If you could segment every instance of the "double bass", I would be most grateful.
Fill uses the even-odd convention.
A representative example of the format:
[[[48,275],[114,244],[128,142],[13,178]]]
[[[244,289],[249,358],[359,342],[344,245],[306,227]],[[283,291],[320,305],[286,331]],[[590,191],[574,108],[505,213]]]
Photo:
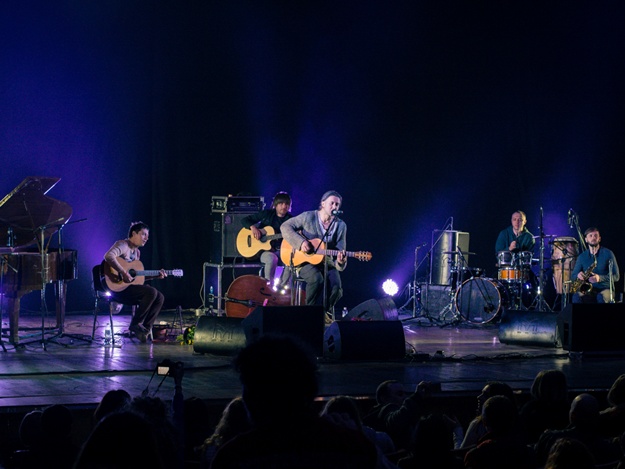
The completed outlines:
[[[235,279],[228,288],[225,299],[225,311],[227,317],[246,318],[257,306],[291,306],[291,297],[290,293],[284,294],[273,290],[268,280],[262,277],[253,275],[244,275]],[[305,296],[304,291],[301,296]]]

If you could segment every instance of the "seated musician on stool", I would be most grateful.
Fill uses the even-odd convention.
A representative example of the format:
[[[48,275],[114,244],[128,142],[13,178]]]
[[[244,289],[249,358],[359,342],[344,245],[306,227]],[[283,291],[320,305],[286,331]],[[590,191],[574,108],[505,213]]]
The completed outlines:
[[[149,239],[149,226],[139,221],[131,223],[127,239],[117,240],[104,256],[106,263],[113,269],[122,275],[123,281],[127,283],[127,287],[120,291],[111,292],[111,299],[119,303],[129,305],[138,305],[129,327],[130,331],[134,333],[141,342],[145,343],[164,302],[164,295],[155,288],[145,284],[132,284],[133,278],[128,271],[126,262],[130,263],[140,259],[140,252],[139,247],[143,247]],[[157,278],[163,279],[167,276],[165,270],[161,269]]]
[[[251,230],[253,236],[256,240],[260,240],[263,236],[267,235],[267,227],[273,228],[273,234],[280,234],[280,228],[283,222],[293,217],[290,211],[292,202],[290,195],[286,192],[278,192],[274,197],[272,203],[272,208],[255,213],[245,217],[240,221],[243,227]],[[273,284],[276,270],[279,263],[279,251],[281,243],[280,239],[273,239],[270,243],[271,249],[263,251],[260,257],[260,261],[264,266],[264,277]],[[285,284],[288,279],[288,273],[285,268],[280,280],[280,284]]]
[[[572,282],[570,290],[573,292],[572,303],[609,303],[615,301],[613,288],[615,283],[619,281],[620,275],[618,265],[614,254],[611,250],[600,246],[601,238],[598,228],[590,226],[583,235],[589,248],[578,256],[571,275]],[[612,276],[610,280],[610,271]]]
[[[526,224],[527,220],[526,215],[523,211],[517,210],[512,214],[511,225],[501,231],[498,236],[495,248],[497,253],[504,251],[516,252],[527,251],[533,251],[535,244],[535,240],[531,232],[527,231]]]
[[[319,262],[315,264],[305,263],[299,270],[299,275],[306,283],[306,305],[324,305],[324,287],[327,293],[325,308],[326,314],[326,322],[330,322],[334,319],[332,311],[334,306],[343,295],[341,279],[339,272],[345,270],[347,261],[346,246],[346,234],[347,224],[336,215],[342,203],[342,198],[338,192],[331,190],[323,194],[320,205],[318,209],[304,212],[290,219],[282,224],[281,232],[286,242],[295,249],[307,254],[314,254],[318,245],[322,241],[326,250],[338,250],[337,257],[325,256],[327,263],[327,285],[324,273],[324,262]]]

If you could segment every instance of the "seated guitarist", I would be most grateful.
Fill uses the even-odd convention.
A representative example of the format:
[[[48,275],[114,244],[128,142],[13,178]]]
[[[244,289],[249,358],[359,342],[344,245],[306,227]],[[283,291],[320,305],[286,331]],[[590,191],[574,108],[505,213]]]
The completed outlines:
[[[278,192],[273,199],[271,209],[266,209],[243,218],[241,221],[243,227],[252,231],[252,236],[257,240],[268,234],[267,227],[271,227],[274,233],[279,234],[281,226],[284,222],[293,216],[290,212],[291,206],[291,196],[286,192]],[[279,263],[279,251],[281,243],[280,239],[275,239],[270,242],[270,249],[262,252],[260,256],[260,261],[264,266],[264,277],[273,284],[276,270]],[[285,284],[288,279],[288,273],[286,269],[281,278],[280,283]]]
[[[123,281],[128,283],[127,287],[120,291],[111,292],[111,299],[119,303],[129,305],[138,305],[130,324],[129,329],[143,343],[147,342],[147,338],[164,302],[164,295],[154,287],[144,284],[132,284],[133,278],[127,269],[126,261],[129,263],[140,260],[140,252],[139,247],[143,247],[149,239],[149,226],[139,221],[131,223],[127,239],[117,240],[104,256],[105,262],[123,277]],[[157,278],[165,278],[168,274],[161,269]]]
[[[326,322],[330,323],[334,319],[333,310],[334,306],[343,295],[341,279],[339,272],[345,270],[347,261],[346,248],[346,234],[347,226],[345,222],[336,216],[342,203],[342,197],[338,192],[331,190],[323,194],[319,208],[315,210],[303,212],[282,224],[281,231],[284,238],[294,249],[299,250],[307,254],[312,254],[319,245],[318,240],[325,244],[327,250],[338,250],[336,259],[326,255],[327,269],[327,280],[324,275],[324,261],[317,264],[306,263],[300,268],[299,275],[306,283],[306,305],[323,305],[326,312]],[[327,291],[324,305],[324,287]],[[317,241],[316,246],[312,239]]]

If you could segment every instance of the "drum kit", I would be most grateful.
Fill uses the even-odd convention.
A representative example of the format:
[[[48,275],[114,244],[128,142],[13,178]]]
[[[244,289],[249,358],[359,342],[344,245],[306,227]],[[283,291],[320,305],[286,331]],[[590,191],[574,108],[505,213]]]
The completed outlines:
[[[538,277],[532,270],[532,266],[541,263],[540,259],[535,259],[531,251],[514,252],[510,251],[501,251],[497,253],[497,279],[484,277],[484,269],[463,267],[464,255],[473,253],[459,251],[442,253],[450,256],[451,287],[450,302],[440,313],[439,319],[457,322],[464,320],[476,324],[485,324],[493,322],[498,319],[503,309],[516,310],[545,309],[541,303],[543,299]],[[572,237],[558,237],[547,235],[545,236],[554,239],[548,243],[552,246],[550,260],[552,268],[554,286],[557,294],[561,294],[564,308],[571,279],[571,275],[578,253],[578,241]],[[543,275],[543,269],[541,264],[541,271],[539,275]]]

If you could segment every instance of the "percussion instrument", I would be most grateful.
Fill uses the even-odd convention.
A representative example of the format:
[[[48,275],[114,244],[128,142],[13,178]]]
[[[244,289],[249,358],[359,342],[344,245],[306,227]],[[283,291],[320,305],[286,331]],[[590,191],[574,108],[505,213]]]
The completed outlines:
[[[571,282],[571,273],[575,265],[576,259],[578,255],[578,240],[572,237],[556,237],[552,243],[552,251],[551,255],[553,279],[557,294],[568,293],[568,289],[563,287]]]
[[[452,281],[452,285],[456,286],[461,284],[465,281],[473,277],[481,277],[484,273],[484,269],[476,267],[463,267],[459,272],[458,268],[451,268]]]
[[[475,278],[465,281],[456,293],[456,306],[460,315],[470,322],[482,324],[493,321],[498,315],[507,301],[507,293],[505,287],[496,280],[487,278]]]
[[[520,281],[522,277],[522,274],[521,270],[514,267],[501,267],[498,272],[498,280],[507,282],[511,282]]]
[[[532,259],[534,254],[530,251],[523,251],[515,254],[515,261],[516,267],[523,268],[531,268]]]
[[[512,266],[513,264],[514,256],[512,252],[510,251],[499,251],[497,254],[497,264],[498,268],[506,267],[508,266]]]

